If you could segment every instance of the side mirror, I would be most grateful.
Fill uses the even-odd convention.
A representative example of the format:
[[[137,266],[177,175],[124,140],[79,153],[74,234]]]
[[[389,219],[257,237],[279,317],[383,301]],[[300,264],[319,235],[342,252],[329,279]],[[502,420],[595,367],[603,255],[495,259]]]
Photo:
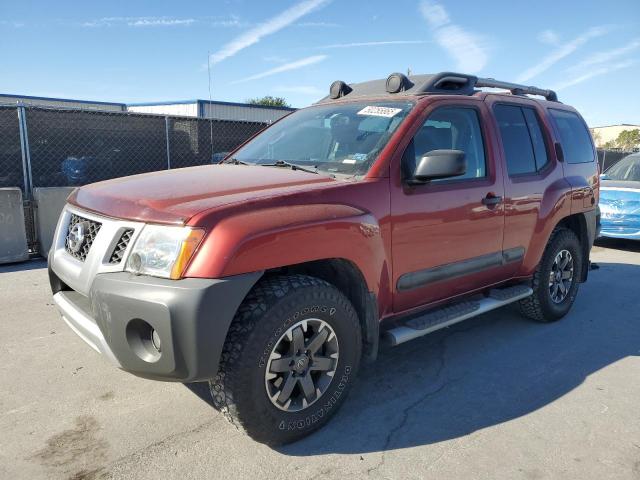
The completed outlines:
[[[423,156],[416,167],[412,179],[412,183],[423,183],[433,179],[453,177],[466,174],[467,164],[464,152],[459,150],[432,150]]]

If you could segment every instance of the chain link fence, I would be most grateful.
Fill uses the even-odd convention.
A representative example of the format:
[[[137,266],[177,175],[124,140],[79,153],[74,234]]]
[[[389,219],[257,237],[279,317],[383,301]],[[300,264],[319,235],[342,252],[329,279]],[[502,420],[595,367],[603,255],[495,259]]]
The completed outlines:
[[[130,113],[28,106],[0,106],[0,187],[19,187],[23,193],[28,242],[33,251],[37,250],[34,223],[34,214],[31,202],[34,188],[79,186],[108,179],[154,171],[217,163],[228,153],[265,127],[266,123],[243,121],[217,120]]]
[[[24,191],[24,179],[20,130],[18,112],[16,108],[8,107],[0,107],[0,188],[9,187],[20,187]]]
[[[179,168],[206,164],[219,161],[229,152],[264,128],[266,124],[256,122],[216,120],[207,120],[188,118],[167,117],[167,123],[169,151],[168,155],[170,168]]]
[[[598,159],[601,171],[601,173],[613,166],[625,157],[637,151],[638,150],[632,151],[633,150],[626,151],[619,149],[597,149]]]
[[[32,183],[32,187],[45,187],[76,186],[112,178],[165,169],[167,169],[165,119],[161,117],[153,117],[73,110],[64,111],[34,108],[27,111],[26,115],[27,131],[29,143]]]

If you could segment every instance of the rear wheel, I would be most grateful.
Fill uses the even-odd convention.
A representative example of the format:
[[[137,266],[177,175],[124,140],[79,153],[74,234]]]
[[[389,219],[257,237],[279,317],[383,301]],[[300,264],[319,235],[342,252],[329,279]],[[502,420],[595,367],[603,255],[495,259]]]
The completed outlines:
[[[568,313],[576,297],[582,272],[583,265],[580,242],[573,231],[563,228],[559,228],[554,231],[534,275],[532,283],[534,294],[520,301],[521,312],[526,316],[540,322],[550,322],[560,319]]]
[[[251,292],[240,308],[231,326],[224,346],[218,374],[210,383],[214,404],[232,423],[258,441],[270,444],[285,444],[304,437],[325,424],[343,402],[354,380],[359,365],[362,343],[359,322],[354,308],[344,295],[333,286],[317,278],[300,275],[265,278]]]

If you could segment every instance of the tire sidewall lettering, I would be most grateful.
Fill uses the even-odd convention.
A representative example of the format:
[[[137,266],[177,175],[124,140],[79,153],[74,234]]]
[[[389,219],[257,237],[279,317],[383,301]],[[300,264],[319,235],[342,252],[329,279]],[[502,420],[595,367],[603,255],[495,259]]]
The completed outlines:
[[[292,324],[298,321],[302,316],[320,313],[328,314],[331,318],[337,311],[336,307],[331,307],[324,305],[314,305],[312,306],[308,306],[296,311],[289,316],[287,318],[284,323],[279,326],[273,333],[269,341],[266,345],[262,352],[257,365],[261,368],[265,366],[275,344],[289,327]]]
[[[296,418],[289,421],[279,419],[277,427],[280,430],[288,430],[286,431],[301,430],[310,427],[319,421],[324,417],[329,414],[332,409],[337,405],[340,398],[349,384],[352,368],[349,364],[343,367],[343,373],[331,396],[323,402],[321,406],[313,412],[308,414],[302,418]]]

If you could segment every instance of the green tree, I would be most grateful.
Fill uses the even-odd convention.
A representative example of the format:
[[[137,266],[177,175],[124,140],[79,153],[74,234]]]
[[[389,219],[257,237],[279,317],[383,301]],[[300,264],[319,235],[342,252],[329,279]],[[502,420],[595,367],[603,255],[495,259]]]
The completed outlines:
[[[589,129],[592,136],[593,140],[597,147],[601,147],[600,146],[602,142],[602,137],[600,133],[593,128],[592,128],[590,129]]]
[[[260,98],[252,98],[245,101],[249,104],[269,106],[286,107],[290,106],[288,102],[282,97],[265,96]]]
[[[625,130],[621,132],[618,136],[615,141],[616,146],[624,150],[632,150],[640,145],[640,129],[636,129],[632,130]]]

